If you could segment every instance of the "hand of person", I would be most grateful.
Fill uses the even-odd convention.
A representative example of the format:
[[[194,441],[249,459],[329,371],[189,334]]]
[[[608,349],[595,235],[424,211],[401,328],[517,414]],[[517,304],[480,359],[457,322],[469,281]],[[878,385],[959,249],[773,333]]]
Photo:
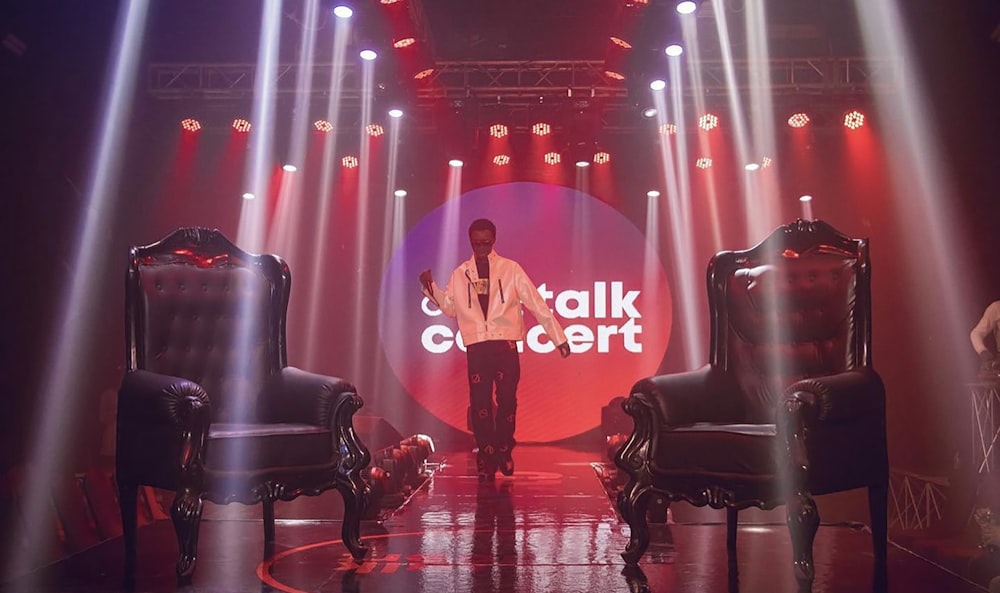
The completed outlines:
[[[431,285],[433,281],[432,274],[430,269],[424,269],[419,275],[419,280],[421,284],[427,292],[432,292]]]
[[[560,354],[563,358],[567,358],[571,352],[570,347],[567,341],[557,346]]]

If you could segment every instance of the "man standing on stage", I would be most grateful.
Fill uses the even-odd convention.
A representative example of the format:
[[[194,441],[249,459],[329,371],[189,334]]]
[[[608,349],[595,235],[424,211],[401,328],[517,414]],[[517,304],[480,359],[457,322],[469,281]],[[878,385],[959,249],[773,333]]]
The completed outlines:
[[[515,443],[516,390],[520,375],[519,355],[516,342],[525,338],[522,304],[534,315],[563,357],[569,356],[570,350],[564,331],[521,266],[516,262],[498,255],[493,249],[496,236],[496,226],[488,219],[477,219],[469,226],[469,237],[474,255],[454,270],[444,291],[435,284],[429,269],[419,275],[423,293],[438,305],[443,313],[456,319],[467,353],[471,424],[477,446],[477,470],[480,480],[493,480],[497,470],[508,476],[514,473],[514,465],[511,453]],[[495,385],[496,412],[492,411]]]

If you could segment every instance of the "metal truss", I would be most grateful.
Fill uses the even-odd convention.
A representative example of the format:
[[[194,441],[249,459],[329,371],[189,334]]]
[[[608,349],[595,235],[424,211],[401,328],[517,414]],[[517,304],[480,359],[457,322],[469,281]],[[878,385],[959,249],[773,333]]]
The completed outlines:
[[[990,473],[997,470],[997,453],[1000,448],[1000,382],[994,380],[968,384],[968,388],[971,399],[972,417],[973,459],[977,473],[981,474]]]
[[[947,498],[945,490],[948,484],[944,478],[930,477],[892,469],[890,473],[889,490],[889,526],[901,529],[927,529],[936,521],[941,520],[943,507]]]
[[[582,98],[603,99],[609,108],[626,103],[628,91],[625,85],[606,78],[601,61],[457,61],[437,63],[435,72],[426,83],[415,90],[418,102],[473,98],[493,100],[502,103],[520,103],[559,98]],[[901,69],[895,59],[848,57],[821,57],[817,58],[778,58],[770,60],[766,66],[770,74],[769,91],[774,95],[807,94],[866,94],[878,91],[894,91],[902,86]],[[156,99],[212,99],[237,100],[253,96],[257,75],[255,63],[154,63],[149,66],[147,92]],[[740,93],[753,90],[750,73],[759,65],[746,60],[734,61],[728,74],[723,60],[702,60],[694,65],[700,71],[703,84],[699,90],[687,85],[683,91],[689,96],[695,93],[715,95],[728,93],[730,75]],[[279,64],[275,90],[280,94],[301,93],[297,83],[303,73],[299,64]],[[330,93],[335,69],[331,63],[316,63],[311,68],[312,85],[309,92],[320,95]],[[350,66],[343,69],[339,82],[344,101],[359,100],[361,93],[359,71]]]

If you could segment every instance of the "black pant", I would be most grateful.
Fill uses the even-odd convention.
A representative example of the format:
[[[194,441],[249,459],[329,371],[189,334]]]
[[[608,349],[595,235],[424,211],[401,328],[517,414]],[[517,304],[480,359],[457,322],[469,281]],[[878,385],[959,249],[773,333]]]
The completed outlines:
[[[520,376],[519,356],[516,341],[487,341],[469,345],[467,349],[468,373],[470,392],[470,419],[475,439],[481,455],[508,455],[515,443],[514,435],[517,402],[516,391]],[[494,415],[494,386],[496,399],[496,410]]]

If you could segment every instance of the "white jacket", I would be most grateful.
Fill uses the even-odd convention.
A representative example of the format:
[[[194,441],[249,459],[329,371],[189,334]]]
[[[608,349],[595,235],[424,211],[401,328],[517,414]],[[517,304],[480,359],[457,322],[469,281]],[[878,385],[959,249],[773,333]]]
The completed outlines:
[[[473,287],[473,282],[479,279],[474,256],[457,267],[452,273],[448,283],[443,292],[435,283],[431,284],[432,294],[423,293],[435,301],[445,315],[456,319],[465,345],[491,340],[522,340],[526,337],[521,304],[530,311],[542,326],[551,341],[557,346],[567,341],[564,331],[530,279],[518,263],[492,251],[489,255],[489,291],[488,320],[484,315],[477,295]]]

